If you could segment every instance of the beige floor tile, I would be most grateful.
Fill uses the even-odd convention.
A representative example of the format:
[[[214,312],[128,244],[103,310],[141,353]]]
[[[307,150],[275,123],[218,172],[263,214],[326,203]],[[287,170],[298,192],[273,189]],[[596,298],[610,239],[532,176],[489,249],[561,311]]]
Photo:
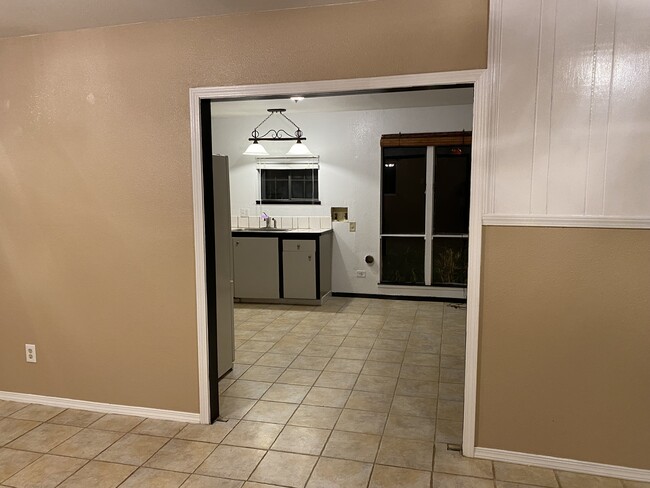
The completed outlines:
[[[331,431],[329,430],[306,427],[300,427],[287,425],[283,430],[270,449],[274,450],[291,452],[303,454],[319,455],[323,449],[330,435]]]
[[[623,484],[625,488],[650,488],[650,482],[641,482],[637,481],[623,480]]]
[[[357,381],[358,374],[352,373],[341,373],[324,371],[319,377],[314,386],[320,387],[346,389],[351,390]]]
[[[122,436],[122,433],[89,429],[84,429],[53,449],[50,453],[65,456],[90,459],[94,458],[110,446]]]
[[[0,421],[0,446],[7,444],[40,425],[40,422],[7,418],[2,418]]]
[[[237,349],[235,353],[235,360],[236,364],[241,364],[252,365],[262,357],[264,353],[260,352],[248,351]]]
[[[465,360],[464,356],[450,356],[444,355],[440,357],[440,369],[446,368],[455,369],[464,369],[465,365]]]
[[[337,350],[338,346],[317,344],[310,344],[301,351],[301,355],[306,356],[312,356],[330,358],[334,355]]]
[[[127,432],[131,430],[144,420],[144,418],[140,417],[112,414],[107,414],[89,426],[94,429],[107,430],[121,432]]]
[[[393,351],[376,349],[372,349],[369,354],[367,359],[372,361],[381,362],[399,363],[401,364],[405,356],[404,352],[398,351]]]
[[[444,400],[438,399],[438,408],[437,416],[439,419],[459,421],[463,421],[464,409],[464,401],[458,401]]]
[[[290,403],[294,403],[298,404],[302,402],[305,397],[310,390],[309,386],[285,384],[273,384],[269,390],[263,395],[261,399],[267,401]]]
[[[492,461],[469,458],[463,456],[460,452],[448,450],[446,444],[441,443],[435,445],[434,467],[434,471],[458,475],[492,479],[493,477]]]
[[[241,488],[245,482],[242,481],[230,480],[222,478],[218,478],[198,475],[191,475],[182,486],[182,488]]]
[[[296,358],[296,355],[291,354],[266,353],[254,364],[257,366],[265,366],[285,368],[289,366]]]
[[[43,424],[31,430],[7,445],[6,447],[22,450],[45,453],[54,448],[80,431],[81,428],[71,426],[52,424]]]
[[[251,366],[250,364],[241,364],[235,363],[233,366],[232,370],[225,376],[225,378],[235,380],[240,378]]]
[[[321,406],[343,408],[345,405],[350,395],[351,390],[331,388],[312,387],[308,394],[304,399],[302,403],[306,405]]]
[[[237,420],[230,420],[228,421],[217,421],[210,425],[194,424],[189,424],[180,432],[176,436],[176,438],[180,439],[204,442],[216,444],[221,442],[224,438],[237,424]]]
[[[78,471],[60,485],[60,488],[115,488],[131,475],[137,468],[133,466],[95,461],[91,461]]]
[[[87,427],[100,418],[105,414],[83,410],[67,409],[54,417],[47,422],[51,423],[81,427]]]
[[[330,361],[330,358],[326,358],[309,356],[304,356],[300,355],[290,364],[289,368],[295,369],[314,370],[322,371]]]
[[[336,346],[340,346],[347,331],[343,331],[343,335],[335,335],[331,334],[324,329],[326,333],[322,333],[322,332],[315,336],[311,342],[311,344],[318,345]],[[342,330],[338,329],[335,331],[338,332]]]
[[[227,419],[242,419],[250,409],[255,405],[256,401],[255,399],[250,399],[227,396],[223,395],[219,397],[220,407],[220,417]]]
[[[0,400],[0,417],[6,417],[24,408],[30,404],[5,400]]]
[[[341,430],[351,432],[357,432],[361,433],[381,435],[383,431],[386,421],[387,415],[383,413],[364,411],[360,410],[344,409],[336,423],[335,430]]]
[[[161,448],[168,442],[168,438],[131,434],[127,434],[120,439],[97,457],[98,460],[139,466],[143,464],[148,460]]]
[[[416,380],[437,382],[439,378],[439,369],[435,366],[427,366],[412,364],[404,364],[401,369],[400,374],[400,378]]]
[[[221,395],[236,381],[230,379],[222,378],[218,383],[219,394]]]
[[[437,403],[435,399],[418,397],[403,396],[395,395],[391,408],[391,414],[418,417],[436,418]]]
[[[50,419],[64,411],[64,408],[43,405],[31,404],[11,414],[11,418],[25,420],[40,421],[44,422]]]
[[[462,444],[463,421],[456,421],[441,419],[437,419],[436,432],[436,441],[439,442],[457,444]]]
[[[6,485],[18,488],[52,488],[56,486],[75,472],[84,465],[88,461],[60,456],[44,455],[32,463],[4,482]]]
[[[258,352],[265,353],[275,345],[275,342],[268,341],[264,341],[248,340],[241,345],[236,351],[241,351]]]
[[[439,383],[439,392],[438,397],[443,400],[458,401],[464,401],[464,384],[446,383]]]
[[[342,347],[363,348],[372,348],[374,344],[376,339],[369,337],[355,337],[347,336],[341,345]]]
[[[176,439],[172,439],[155,454],[146,464],[147,467],[192,473],[214,450],[216,445],[208,443]]]
[[[465,378],[465,371],[462,369],[458,369],[442,368],[440,371],[440,381],[447,383],[455,383],[464,384]]]
[[[273,443],[282,430],[283,426],[279,424],[247,421],[243,420],[226,436],[222,442],[224,444],[236,446],[247,447],[262,449],[268,449]]]
[[[437,398],[438,394],[438,388],[439,384],[437,382],[420,380],[413,380],[402,378],[400,378],[397,383],[396,392],[397,395],[422,397],[429,398]]]
[[[381,438],[381,436],[377,435],[366,434],[342,431],[333,431],[322,454],[324,456],[372,463],[375,459]]]
[[[289,425],[327,429],[332,429],[336,423],[342,411],[342,409],[330,407],[324,407],[305,405],[300,405],[288,423]]]
[[[525,484],[510,482],[495,480],[494,482],[496,486],[496,488],[541,488],[541,487],[533,485]]]
[[[0,448],[0,483],[18,472],[40,457],[41,454],[24,451],[2,448]]]
[[[353,390],[344,408],[362,410],[384,413],[388,413],[390,409],[393,396],[390,394],[376,393]]]
[[[250,477],[251,481],[280,485],[295,488],[303,488],[311,473],[313,468],[319,457],[300,454],[270,451],[263,459]]]
[[[119,488],[179,488],[189,476],[185,473],[174,472],[148,468],[138,468]]]
[[[261,366],[253,365],[242,375],[240,379],[243,380],[265,382],[271,383],[277,380],[282,373],[284,372],[285,368],[281,367]]]
[[[337,358],[332,358],[329,363],[325,369],[326,372],[351,373],[357,374],[361,372],[361,371],[364,366],[364,360],[349,359]]]
[[[433,464],[433,456],[434,448],[432,442],[412,439],[396,438],[384,436],[381,441],[381,445],[378,453],[376,462],[379,464],[423,470],[431,471]]]
[[[346,359],[365,360],[369,356],[371,349],[370,347],[365,348],[353,347],[349,347],[343,346],[339,347],[333,357],[336,358]]]
[[[320,458],[307,484],[307,488],[366,488],[369,480],[372,469],[372,464],[340,459]]]
[[[301,385],[306,386],[312,386],[322,372],[318,370],[312,370],[292,369],[288,369],[278,378],[277,383]]]
[[[294,404],[274,402],[260,400],[256,404],[248,413],[244,418],[244,420],[285,424],[293,414],[298,407],[298,405]]]
[[[247,480],[267,451],[254,449],[222,445],[219,445],[215,450],[203,463],[196,471],[197,474],[207,475],[231,479]]]
[[[376,376],[361,374],[354,386],[354,390],[376,393],[393,394],[397,383],[397,379],[393,377]]]
[[[167,437],[173,437],[181,431],[188,423],[154,419],[146,419],[132,430],[131,433]]]
[[[272,386],[272,383],[266,382],[251,381],[239,379],[225,391],[224,396],[229,396],[241,398],[256,399],[261,398],[266,391]]]
[[[494,462],[495,479],[500,480],[542,486],[552,488],[556,488],[558,484],[553,470],[549,469],[499,462]]]
[[[440,360],[440,356],[435,354],[431,354],[415,352],[407,352],[404,356],[404,364],[408,364],[424,366],[431,366],[438,367]]]
[[[369,488],[430,488],[431,473],[427,471],[423,471],[387,466],[375,465],[370,482]]]
[[[595,476],[585,474],[557,471],[557,477],[562,488],[623,488],[624,486],[622,481],[617,479]],[[556,486],[558,485],[540,484],[540,486]],[[504,479],[502,476],[500,479]]]
[[[435,438],[435,430],[436,420],[422,417],[414,417],[402,415],[396,415],[390,414],[383,434],[387,436],[423,440],[433,442]]]
[[[380,338],[375,341],[373,348],[381,350],[402,351],[406,351],[407,341],[403,340],[387,339]]]
[[[381,376],[386,377],[397,378],[399,375],[401,365],[398,363],[393,363],[373,361],[367,360],[361,372],[362,376],[365,375]]]
[[[460,476],[434,472],[433,475],[433,488],[494,488],[494,481],[490,480],[470,477]]]

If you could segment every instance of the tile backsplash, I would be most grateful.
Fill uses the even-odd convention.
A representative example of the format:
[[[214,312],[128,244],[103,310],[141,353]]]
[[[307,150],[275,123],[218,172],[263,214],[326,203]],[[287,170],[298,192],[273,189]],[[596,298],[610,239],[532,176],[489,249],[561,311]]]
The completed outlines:
[[[293,229],[301,229],[320,230],[331,229],[332,225],[331,216],[283,216],[281,217],[275,217],[278,228]],[[231,216],[231,228],[256,228],[263,227],[267,224],[261,217],[253,216]]]

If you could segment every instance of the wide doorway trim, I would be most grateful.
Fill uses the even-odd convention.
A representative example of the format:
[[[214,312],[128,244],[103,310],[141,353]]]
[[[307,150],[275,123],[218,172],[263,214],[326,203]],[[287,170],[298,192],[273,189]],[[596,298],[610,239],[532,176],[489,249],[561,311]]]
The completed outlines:
[[[489,96],[485,70],[462,71],[320,81],[195,88],[190,89],[190,114],[193,197],[197,327],[200,416],[201,423],[210,423],[210,380],[208,371],[208,333],[205,248],[205,228],[200,111],[201,100],[207,99],[211,100],[281,96],[290,96],[298,94],[329,94],[373,90],[403,89],[441,85],[474,83],[473,132],[471,181],[467,299],[467,325],[463,451],[466,456],[473,456],[475,444],[476,382],[477,366],[481,244],[482,227],[481,223],[487,186],[487,167],[488,161],[486,119],[485,115]]]

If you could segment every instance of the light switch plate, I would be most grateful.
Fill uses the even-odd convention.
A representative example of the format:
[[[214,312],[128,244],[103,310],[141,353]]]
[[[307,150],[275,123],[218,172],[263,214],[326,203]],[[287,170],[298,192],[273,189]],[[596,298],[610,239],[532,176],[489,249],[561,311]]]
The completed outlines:
[[[350,221],[349,224],[349,231],[352,232],[356,232],[356,222],[354,221]]]

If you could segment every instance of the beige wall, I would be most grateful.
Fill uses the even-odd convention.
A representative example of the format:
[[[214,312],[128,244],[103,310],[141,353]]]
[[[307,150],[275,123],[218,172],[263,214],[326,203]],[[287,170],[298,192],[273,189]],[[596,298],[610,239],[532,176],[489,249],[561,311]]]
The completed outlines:
[[[380,0],[350,5],[145,24],[0,40],[0,53],[0,197],[0,390],[193,412],[198,412],[198,394],[188,93],[190,87],[346,78],[482,68],[486,65],[487,0]],[[23,346],[29,342],[37,345],[38,364],[25,364]]]
[[[484,227],[482,302],[479,357],[477,439],[478,446],[632,467],[650,470],[650,301],[650,230],[506,227]]]

